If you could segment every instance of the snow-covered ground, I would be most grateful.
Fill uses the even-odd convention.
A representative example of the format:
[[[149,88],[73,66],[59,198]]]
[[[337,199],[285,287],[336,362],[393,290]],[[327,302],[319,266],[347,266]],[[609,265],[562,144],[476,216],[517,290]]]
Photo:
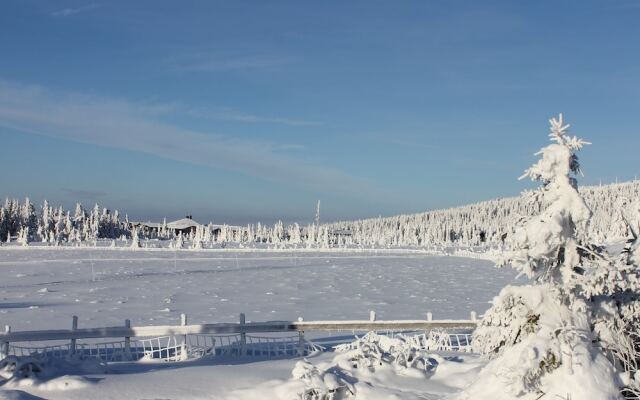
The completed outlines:
[[[485,312],[489,300],[504,286],[514,280],[514,272],[509,269],[497,269],[488,261],[456,257],[403,253],[347,252],[191,251],[67,248],[0,248],[0,325],[11,325],[13,330],[69,328],[72,315],[78,315],[81,327],[122,325],[127,318],[135,325],[178,324],[180,313],[188,313],[190,323],[236,322],[241,311],[252,321],[311,319],[366,319],[370,310],[375,310],[379,319],[422,319],[429,310],[438,318],[468,318],[470,311]],[[173,364],[111,367],[109,374],[92,374],[78,389],[61,391],[28,388],[34,395],[46,398],[75,399],[92,397],[98,399],[144,398],[183,399],[251,397],[244,389],[276,379],[288,380],[296,360],[282,360],[220,365],[213,361],[195,361]],[[413,382],[415,393],[433,393],[432,397],[407,396],[411,398],[439,398],[468,382],[469,376],[463,374],[443,382],[436,378]],[[330,360],[331,355],[319,355],[319,362]],[[0,399],[11,394],[0,388]]]
[[[471,309],[481,313],[488,308],[488,301],[504,286],[513,280],[514,274],[510,269],[496,269],[489,261],[412,254],[261,252],[164,251],[116,249],[0,249],[0,322],[17,330],[69,328],[72,314],[79,316],[80,326],[110,326],[122,324],[127,317],[135,325],[176,324],[182,313],[187,313],[191,323],[237,322],[239,313],[244,312],[251,321],[306,319],[368,319],[369,310],[376,310],[379,319],[422,319],[429,310],[438,318],[468,318]]]

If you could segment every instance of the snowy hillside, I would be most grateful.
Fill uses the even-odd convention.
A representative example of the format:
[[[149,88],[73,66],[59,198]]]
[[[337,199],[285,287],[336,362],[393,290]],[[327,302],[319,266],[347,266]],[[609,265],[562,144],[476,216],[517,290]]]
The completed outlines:
[[[285,225],[280,222],[270,226],[257,223],[243,227],[193,223],[192,231],[178,232],[171,223],[134,223],[120,213],[96,205],[88,211],[79,203],[73,213],[52,207],[46,202],[38,208],[28,199],[23,202],[7,199],[0,209],[0,236],[2,243],[16,242],[23,245],[33,242],[47,243],[53,245],[95,245],[97,239],[119,239],[127,241],[112,242],[114,246],[144,247],[139,240],[154,239],[170,241],[164,245],[151,245],[155,247],[192,248],[196,249],[213,248],[233,243],[254,246],[261,243],[290,247],[421,247],[459,245],[469,246],[502,244],[519,219],[539,213],[539,207],[522,197],[492,200],[455,208],[414,214],[316,225],[316,223],[303,227],[298,224]],[[626,238],[629,233],[620,213],[621,203],[640,197],[640,181],[579,188],[593,214],[589,233],[593,241],[601,242]],[[320,218],[318,208],[316,222]]]
[[[328,230],[342,230],[352,232],[348,242],[371,246],[420,246],[462,244],[466,245],[501,244],[504,238],[512,233],[517,222],[523,217],[528,217],[540,212],[539,206],[530,202],[522,196],[492,200],[450,209],[431,211],[423,213],[352,221],[339,222],[327,225]],[[596,242],[626,238],[629,233],[620,213],[622,202],[640,198],[640,180],[625,183],[580,187],[580,192],[593,213],[590,225],[590,239]]]

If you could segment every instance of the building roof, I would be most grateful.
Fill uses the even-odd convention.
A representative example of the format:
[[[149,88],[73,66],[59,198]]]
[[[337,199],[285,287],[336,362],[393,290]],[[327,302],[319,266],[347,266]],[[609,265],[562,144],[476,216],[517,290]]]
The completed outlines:
[[[167,228],[173,229],[177,229],[181,230],[199,226],[203,225],[191,218],[186,217],[175,221],[167,222]],[[213,229],[220,229],[226,227],[233,231],[243,231],[248,228],[244,226],[239,226],[215,224],[209,224],[208,226]],[[163,227],[163,223],[150,222],[138,222],[130,221],[131,226],[144,226],[150,228],[154,228],[159,229]]]
[[[178,220],[170,222],[167,223],[167,227],[173,229],[185,229],[193,227],[201,226],[201,224],[192,219],[188,218],[183,218]]]

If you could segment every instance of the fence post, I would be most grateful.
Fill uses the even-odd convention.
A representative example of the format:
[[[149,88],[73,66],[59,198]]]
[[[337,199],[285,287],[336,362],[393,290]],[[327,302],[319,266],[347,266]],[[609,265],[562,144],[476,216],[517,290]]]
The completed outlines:
[[[130,361],[132,357],[131,351],[130,338],[128,335],[125,339],[124,359],[128,361]],[[125,319],[125,325],[126,329],[131,327],[131,323],[129,319]]]
[[[298,331],[298,336],[299,334],[298,341],[297,352],[300,357],[304,356],[305,351],[304,340],[304,331]],[[299,316],[297,320],[299,322],[303,322],[303,317]]]
[[[76,345],[77,343],[75,338],[72,338],[70,342],[70,346],[69,351],[70,355],[72,356],[76,354]],[[77,330],[78,326],[78,317],[74,315],[72,318],[72,328],[71,330],[73,331]]]
[[[376,312],[372,310],[370,312],[369,321],[374,322],[372,321],[376,321]]]
[[[429,322],[433,320],[433,314],[431,312],[427,312],[427,321],[429,321]]]
[[[241,313],[240,316],[241,336],[240,350],[241,356],[245,356],[247,351],[246,345],[247,347],[246,338],[246,333],[244,330],[244,326],[246,322],[246,318],[244,313]]]
[[[0,360],[2,360],[8,356],[9,354],[9,343],[8,341],[6,342],[1,342],[0,345]],[[8,324],[5,327],[5,334],[9,334],[11,332],[11,328]]]
[[[181,346],[180,359],[182,360],[186,360],[188,359],[187,348],[187,336],[185,333],[182,337],[182,342]],[[184,312],[181,315],[181,326],[186,326],[187,324],[187,316]]]
[[[298,350],[297,348],[298,356],[301,356],[299,357],[305,356],[304,334],[304,331],[299,331],[298,334],[299,334],[298,343]]]
[[[477,313],[475,311],[471,311],[470,316],[471,321],[476,322],[477,320]]]

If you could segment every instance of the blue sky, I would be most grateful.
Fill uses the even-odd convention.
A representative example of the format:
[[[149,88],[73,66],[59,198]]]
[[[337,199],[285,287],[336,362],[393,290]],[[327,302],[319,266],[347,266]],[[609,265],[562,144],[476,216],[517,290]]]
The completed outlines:
[[[316,199],[322,199],[323,219],[330,220],[415,212],[516,194],[530,184],[515,180],[535,159],[533,154],[547,142],[548,118],[562,111],[578,135],[594,143],[581,152],[586,184],[632,179],[640,173],[638,116],[640,101],[640,1],[326,1],[75,1],[5,0],[0,5],[0,156],[4,170],[0,179],[0,196],[42,198],[70,207],[78,200],[120,209],[136,219],[177,218],[188,212],[203,222],[312,221]]]

